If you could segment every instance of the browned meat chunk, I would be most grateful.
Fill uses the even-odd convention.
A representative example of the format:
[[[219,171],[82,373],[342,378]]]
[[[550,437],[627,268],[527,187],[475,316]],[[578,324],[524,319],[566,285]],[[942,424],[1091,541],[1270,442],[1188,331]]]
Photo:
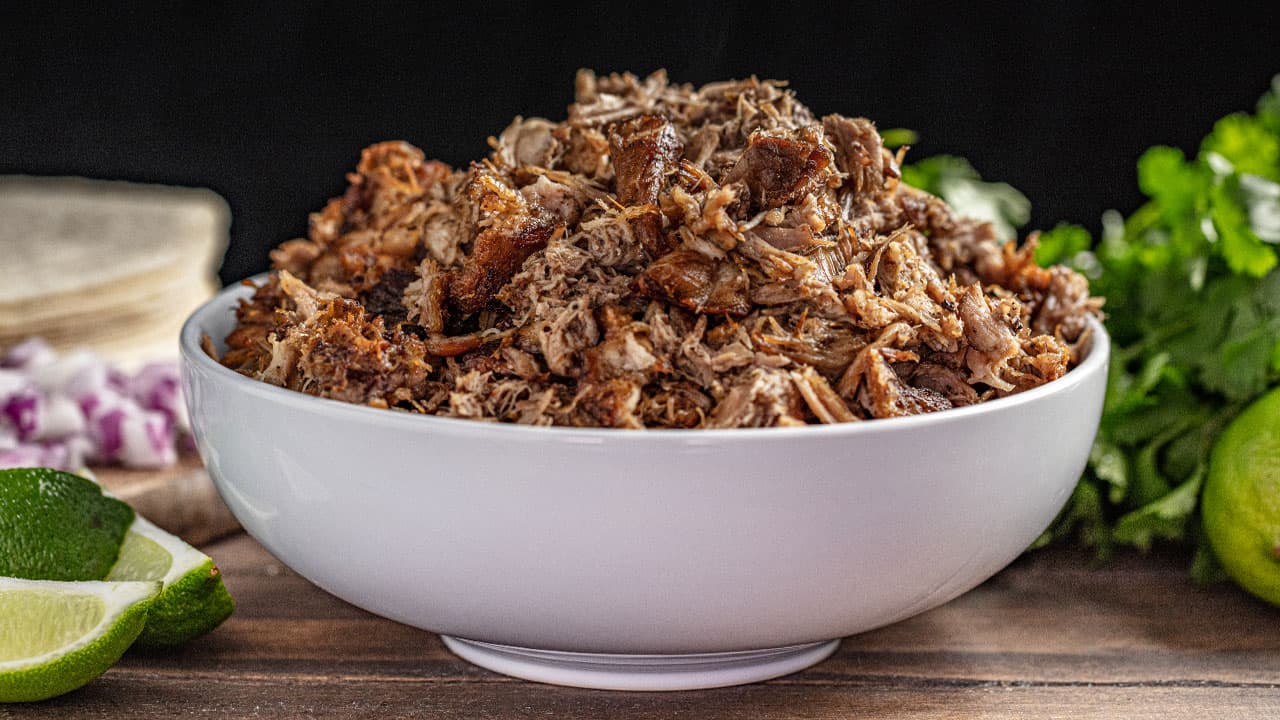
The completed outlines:
[[[881,418],[929,413],[950,408],[952,404],[940,393],[927,388],[907,386],[889,363],[885,348],[872,351],[859,400],[872,416]]]
[[[659,256],[668,249],[661,236],[662,222],[656,206],[659,194],[667,176],[679,166],[682,150],[680,139],[673,125],[663,118],[651,115],[644,115],[628,121],[612,129],[609,135],[609,147],[615,174],[616,193],[619,202],[626,206],[653,206],[631,218],[631,223],[636,234],[651,256]]]
[[[682,152],[682,146],[674,126],[663,118],[651,115],[644,115],[621,124],[609,133],[609,145],[614,169],[618,200],[625,205],[655,205],[665,177],[677,168]]]
[[[429,354],[441,357],[453,357],[463,355],[500,340],[510,335],[512,331],[502,331],[491,328],[457,336],[429,335],[424,342],[424,346]]]
[[[505,180],[490,168],[478,168],[466,192],[481,215],[478,224],[480,231],[476,236],[470,254],[449,280],[448,299],[464,315],[481,311],[515,274],[530,255],[544,247],[557,227],[557,222],[540,208],[531,204]]]
[[[475,313],[484,308],[519,269],[524,260],[547,244],[556,226],[544,218],[529,217],[525,223],[511,230],[490,229],[477,236],[473,252],[461,269],[452,277],[449,286],[449,299],[464,314]]]
[[[863,118],[849,118],[839,115],[827,115],[822,121],[825,130],[836,149],[836,163],[838,168],[848,176],[847,183],[855,192],[879,192],[884,186],[886,178],[897,178],[899,174],[892,157],[885,150],[873,123]]]
[[[416,338],[396,330],[388,333],[381,317],[370,317],[360,303],[315,290],[285,271],[279,277],[279,290],[287,300],[278,314],[284,321],[265,337],[266,351],[254,366],[241,369],[263,380],[289,388],[339,400],[388,406],[411,401],[425,390],[431,369],[423,344]]]
[[[423,260],[417,269],[417,278],[406,286],[400,300],[404,307],[407,321],[421,327],[427,332],[433,334],[443,333],[445,324],[445,289],[446,277],[435,260],[428,258]]]
[[[298,276],[305,277],[309,268],[319,258],[323,251],[321,246],[309,240],[299,238],[287,241],[271,251],[270,256],[274,270],[286,270]]]
[[[237,326],[226,338],[227,351],[221,359],[222,364],[247,374],[253,374],[262,363],[269,346],[267,338],[275,328],[277,310],[285,301],[278,282],[274,279],[258,288],[250,299],[241,301],[236,311]],[[251,283],[246,279],[245,284]]]
[[[817,127],[806,127],[796,131],[780,134],[757,132],[752,134],[739,158],[722,183],[744,182],[750,190],[755,206],[767,209],[789,204],[823,186],[830,177],[831,153],[822,142],[822,133]]]
[[[752,309],[748,293],[748,279],[745,273],[731,262],[710,260],[696,251],[677,250],[655,261],[637,280],[639,289],[650,297],[668,300],[697,313],[710,314],[746,315]]]
[[[665,369],[665,365],[653,353],[653,347],[648,337],[648,327],[643,323],[632,321],[629,315],[616,306],[606,306],[600,313],[605,331],[604,341],[586,351],[584,361],[585,372],[584,378],[590,381],[618,378],[627,378],[641,385],[647,384],[656,373]]]
[[[641,388],[633,382],[622,378],[616,378],[600,382],[585,383],[574,400],[574,412],[570,414],[573,419],[571,424],[603,427],[624,428],[640,428],[645,427],[636,412],[641,399]]]
[[[930,390],[943,396],[954,406],[970,405],[979,402],[979,394],[966,380],[963,373],[953,368],[930,362],[921,362],[914,370],[911,376],[911,383],[918,388]]]

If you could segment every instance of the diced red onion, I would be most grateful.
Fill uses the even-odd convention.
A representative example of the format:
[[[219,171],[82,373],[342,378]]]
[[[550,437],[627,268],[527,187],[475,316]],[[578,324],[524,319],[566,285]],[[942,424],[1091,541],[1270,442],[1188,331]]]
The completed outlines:
[[[176,462],[177,458],[172,423],[165,414],[153,411],[144,411],[140,413],[126,415],[120,429],[122,443],[119,453],[119,458],[126,466],[141,468],[159,468]]]
[[[20,440],[32,439],[36,433],[38,420],[41,410],[41,396],[33,389],[25,389],[9,396],[0,407],[0,411],[15,429]]]
[[[0,369],[0,403],[7,402],[8,398],[32,388],[32,381],[20,371],[12,369]]]
[[[43,466],[41,462],[44,454],[40,445],[24,444],[10,450],[0,451],[0,469],[23,467],[36,467]]]
[[[23,370],[52,363],[56,358],[56,354],[48,344],[42,338],[30,338],[11,348],[5,356],[0,359],[0,367]]]
[[[78,404],[67,396],[55,395],[48,397],[46,402],[41,405],[34,439],[42,441],[58,440],[82,434],[86,428],[86,421]]]
[[[189,432],[189,424],[184,404],[182,400],[178,369],[173,363],[153,363],[145,366],[132,378],[130,385],[130,394],[143,408],[161,412],[167,415],[172,423],[182,431]]]
[[[0,467],[42,466],[80,472],[87,461],[122,464],[134,468],[157,468],[176,462],[178,447],[190,448],[189,427],[182,399],[176,363],[148,364],[132,376],[110,366],[93,353],[84,350],[58,357],[43,340],[31,339],[16,346],[0,359]]]
[[[107,409],[90,419],[91,436],[95,443],[95,459],[101,462],[112,462],[118,460],[123,443],[122,434],[122,427],[126,412],[118,407],[113,409]]]
[[[112,370],[105,363],[95,356],[87,354],[79,356],[72,355],[48,368],[61,370],[57,374],[52,386],[46,386],[47,390],[61,392],[74,398],[78,398],[85,395],[105,391],[116,391],[111,382]]]
[[[66,467],[81,469],[86,467],[94,450],[92,441],[85,434],[71,437],[59,442],[67,451]]]
[[[40,458],[39,465],[43,467],[62,468],[68,466],[69,456],[68,446],[64,443],[56,443],[41,444],[34,446],[40,448]]]

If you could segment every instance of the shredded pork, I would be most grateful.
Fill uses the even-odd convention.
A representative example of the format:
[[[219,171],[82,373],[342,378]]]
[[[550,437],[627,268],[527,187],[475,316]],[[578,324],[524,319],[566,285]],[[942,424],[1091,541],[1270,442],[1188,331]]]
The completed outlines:
[[[308,238],[288,241],[272,252],[273,274],[240,308],[222,363],[248,376],[313,395],[420,413],[526,424],[634,428],[732,428],[834,423],[934,412],[1023,391],[1063,376],[1088,342],[1087,318],[1100,310],[1083,277],[1063,267],[1040,268],[1033,260],[1035,240],[1002,243],[990,225],[954,215],[942,200],[899,183],[898,163],[869,120],[832,115],[818,119],[780,82],[752,79],[694,86],[670,84],[665,74],[597,76],[582,70],[565,122],[518,118],[494,140],[490,157],[459,170],[429,159],[407,142],[384,142],[365,149],[346,193],[311,216]]]

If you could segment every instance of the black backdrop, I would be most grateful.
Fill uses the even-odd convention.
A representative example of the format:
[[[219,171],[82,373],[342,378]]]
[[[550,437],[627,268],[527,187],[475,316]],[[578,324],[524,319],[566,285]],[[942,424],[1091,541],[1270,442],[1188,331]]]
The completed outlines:
[[[912,156],[948,152],[966,155],[988,178],[1008,181],[1030,195],[1034,227],[1069,220],[1096,227],[1104,209],[1132,210],[1140,202],[1133,162],[1146,146],[1162,142],[1192,150],[1217,116],[1250,108],[1280,67],[1280,11],[1208,2],[1188,13],[1142,16],[1118,3],[1024,3],[1005,9],[986,4],[744,3],[723,7],[706,3],[600,2],[554,11],[530,3],[406,4],[355,3],[293,11],[271,4],[177,3],[156,7],[100,3],[61,13],[44,4],[0,6],[0,173],[70,174],[211,187],[227,198],[234,212],[233,243],[221,274],[227,282],[265,268],[267,248],[305,231],[306,214],[343,189],[343,177],[365,144],[403,137],[449,163],[460,164],[486,153],[485,137],[500,131],[514,114],[562,117],[578,66],[643,73],[665,66],[674,80],[698,82],[750,74],[786,79],[815,111],[865,115],[884,127],[912,127],[923,136]]]

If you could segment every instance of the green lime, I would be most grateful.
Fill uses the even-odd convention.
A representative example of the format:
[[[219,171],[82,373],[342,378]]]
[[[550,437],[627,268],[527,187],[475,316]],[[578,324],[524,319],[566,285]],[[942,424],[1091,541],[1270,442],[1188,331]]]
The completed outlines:
[[[20,468],[0,471],[0,576],[54,580],[94,580],[103,578],[115,562],[125,533],[134,519],[134,511],[125,502],[103,495],[98,485],[84,478],[51,469]]]
[[[0,578],[0,702],[25,702],[43,700],[74,690],[100,675],[116,662],[143,629],[149,604],[160,591],[160,582],[72,582]]]
[[[1224,569],[1244,589],[1271,603],[1280,605],[1280,390],[1275,390],[1254,402],[1230,424],[1217,441],[1212,453],[1210,469],[1202,500],[1203,525],[1208,539]]]
[[[139,646],[170,646],[180,644],[209,632],[226,619],[234,609],[234,604],[224,585],[219,571],[210,558],[178,538],[160,529],[138,515],[126,536],[117,562],[107,575],[107,580],[157,580],[163,582],[163,589],[151,606],[145,628],[137,640]]]

